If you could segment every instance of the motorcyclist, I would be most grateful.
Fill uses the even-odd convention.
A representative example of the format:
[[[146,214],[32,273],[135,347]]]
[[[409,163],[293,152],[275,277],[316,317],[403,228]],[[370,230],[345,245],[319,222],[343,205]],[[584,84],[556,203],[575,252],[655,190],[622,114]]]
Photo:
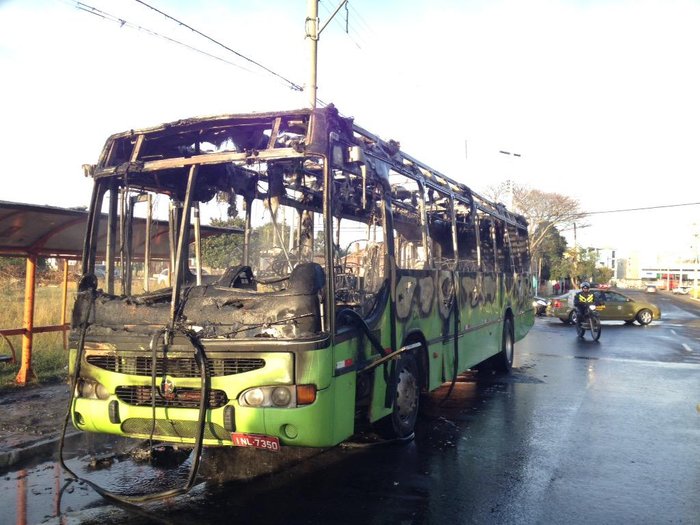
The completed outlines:
[[[574,295],[574,306],[577,310],[576,322],[577,328],[580,327],[582,319],[583,319],[586,312],[590,305],[597,304],[597,299],[595,293],[590,290],[590,284],[584,280],[581,285],[581,290]]]

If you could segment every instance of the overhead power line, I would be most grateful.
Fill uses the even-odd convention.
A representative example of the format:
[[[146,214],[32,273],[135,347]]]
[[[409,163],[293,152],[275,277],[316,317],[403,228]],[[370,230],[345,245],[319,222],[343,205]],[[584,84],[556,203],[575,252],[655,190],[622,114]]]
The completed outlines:
[[[72,2],[77,9],[104,19],[110,21],[117,23],[122,27],[126,26],[132,29],[138,30],[181,46],[203,55],[233,66],[248,72],[253,73],[253,71],[241,65],[188,44],[168,36],[139,25],[130,22],[125,19],[106,12],[95,7],[76,0]],[[299,91],[304,91],[303,87],[289,80],[250,58],[214,40],[200,32],[160,11],[142,2],[139,2],[171,19],[181,25],[201,35],[254,65],[262,69],[266,72],[274,76],[293,89]]]
[[[175,39],[138,25],[89,5],[76,1],[74,3],[77,9],[104,19],[110,21],[117,23],[122,27],[128,27],[148,34],[155,37],[161,38],[167,41],[184,47],[193,51],[233,66],[248,72],[253,73],[250,69],[213,54],[200,49]]]
[[[700,205],[700,202],[696,202],[692,203],[687,203],[667,205],[652,206],[646,207],[623,209],[601,211],[585,212],[585,215],[605,214],[610,213],[630,212],[635,211],[642,211],[655,209],[670,208],[690,206]]]
[[[138,3],[154,11],[184,27],[239,57],[264,70],[274,76],[282,80],[288,84],[294,89],[298,91],[303,91],[303,87],[295,83],[258,62],[229,47],[200,31],[180,20],[150,5],[142,0],[134,0]]]

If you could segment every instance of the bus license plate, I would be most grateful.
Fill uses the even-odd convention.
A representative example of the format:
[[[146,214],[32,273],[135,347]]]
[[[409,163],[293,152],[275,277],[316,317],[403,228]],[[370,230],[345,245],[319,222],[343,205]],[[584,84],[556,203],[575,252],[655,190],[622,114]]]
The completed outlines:
[[[246,447],[252,447],[276,452],[280,450],[279,437],[255,434],[241,433],[232,433],[231,436],[233,446]]]

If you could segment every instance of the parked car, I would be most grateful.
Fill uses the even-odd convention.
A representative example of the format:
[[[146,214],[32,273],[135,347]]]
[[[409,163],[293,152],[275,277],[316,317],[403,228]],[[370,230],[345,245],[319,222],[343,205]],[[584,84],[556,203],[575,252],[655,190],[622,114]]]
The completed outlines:
[[[604,304],[604,308],[597,310],[602,321],[620,320],[630,325],[636,321],[641,325],[646,325],[661,318],[660,308],[656,304],[637,298],[633,298],[618,291],[592,289],[600,298]],[[558,318],[565,323],[575,323],[577,312],[574,308],[574,296],[579,290],[573,290],[565,294],[551,299],[548,311],[549,316]]]
[[[675,294],[679,294],[686,295],[690,293],[691,287],[689,286],[679,286],[672,289],[672,293]]]
[[[545,316],[547,311],[548,303],[549,305],[549,300],[538,296],[534,296],[533,299],[533,306],[535,310],[535,316]]]

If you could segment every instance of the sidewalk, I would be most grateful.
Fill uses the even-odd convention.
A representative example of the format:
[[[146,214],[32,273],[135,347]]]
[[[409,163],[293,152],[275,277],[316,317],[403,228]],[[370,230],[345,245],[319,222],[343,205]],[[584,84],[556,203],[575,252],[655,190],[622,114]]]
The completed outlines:
[[[31,385],[0,393],[0,469],[4,469],[42,455],[52,455],[57,449],[69,400],[69,388],[67,384],[51,384],[49,385]],[[69,435],[77,431],[71,425],[68,430]]]

